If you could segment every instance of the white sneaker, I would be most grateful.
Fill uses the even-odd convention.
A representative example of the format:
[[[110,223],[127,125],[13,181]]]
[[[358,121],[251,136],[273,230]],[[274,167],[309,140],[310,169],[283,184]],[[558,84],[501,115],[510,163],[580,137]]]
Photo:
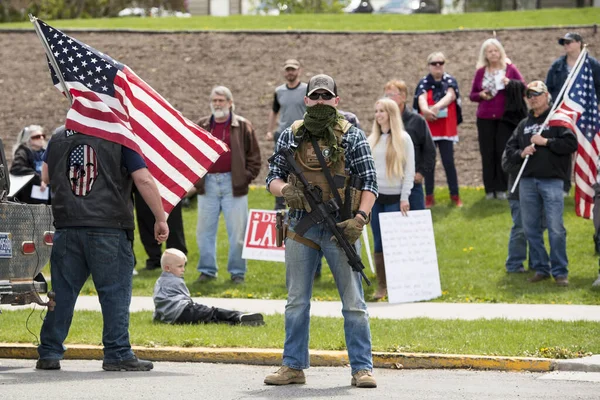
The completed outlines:
[[[492,192],[488,193],[486,193],[485,198],[486,200],[490,200],[494,199],[494,193]]]
[[[137,270],[134,268],[132,274],[132,276],[137,276],[139,274]]]
[[[592,287],[599,288],[600,288],[600,273],[598,277],[594,282],[593,281]]]
[[[507,193],[503,191],[501,192],[496,192],[496,199],[501,200],[507,200]]]

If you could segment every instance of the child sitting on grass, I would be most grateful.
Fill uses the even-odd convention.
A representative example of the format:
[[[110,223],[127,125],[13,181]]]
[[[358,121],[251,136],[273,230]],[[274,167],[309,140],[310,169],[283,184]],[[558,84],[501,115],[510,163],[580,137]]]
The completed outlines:
[[[155,311],[153,317],[155,321],[173,324],[224,323],[254,326],[264,325],[263,315],[259,313],[243,313],[236,311],[210,307],[193,302],[188,289],[184,281],[183,276],[187,259],[186,255],[178,249],[170,248],[165,250],[161,258],[162,273],[155,284],[153,298],[155,306]]]

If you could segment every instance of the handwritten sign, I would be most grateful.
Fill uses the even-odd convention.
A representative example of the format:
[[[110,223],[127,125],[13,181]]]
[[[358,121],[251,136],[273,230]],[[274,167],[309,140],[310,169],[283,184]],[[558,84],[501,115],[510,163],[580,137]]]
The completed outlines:
[[[399,212],[384,213],[385,219],[380,217],[380,221],[389,303],[401,303],[428,300],[442,296],[432,220],[430,210],[420,210],[418,211],[410,211],[406,217]]]
[[[285,254],[284,250],[285,246],[281,247],[276,247],[276,211],[268,210],[260,210],[250,209],[245,235],[244,245],[242,254],[242,258],[248,259],[268,261],[285,262]]]

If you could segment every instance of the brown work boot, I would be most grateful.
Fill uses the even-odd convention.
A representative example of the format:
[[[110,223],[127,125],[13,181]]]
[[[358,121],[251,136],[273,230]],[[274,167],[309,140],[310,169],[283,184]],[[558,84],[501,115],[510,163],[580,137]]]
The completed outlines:
[[[387,295],[387,284],[385,270],[384,258],[382,252],[374,252],[374,258],[376,270],[377,282],[378,286],[375,292],[372,297],[372,301],[379,301]]]
[[[550,278],[550,276],[548,275],[537,273],[535,275],[527,279],[528,282],[532,283],[536,283]]]
[[[306,381],[305,376],[303,370],[294,369],[286,366],[282,366],[279,370],[272,374],[267,375],[264,380],[264,383],[270,385],[277,385],[300,384],[304,384]]]
[[[566,276],[562,277],[559,277],[555,278],[555,282],[557,286],[565,287],[569,285],[569,284],[568,280]]]
[[[361,370],[354,374],[351,381],[351,385],[361,388],[376,388],[377,386],[376,381],[371,371],[365,370]]]

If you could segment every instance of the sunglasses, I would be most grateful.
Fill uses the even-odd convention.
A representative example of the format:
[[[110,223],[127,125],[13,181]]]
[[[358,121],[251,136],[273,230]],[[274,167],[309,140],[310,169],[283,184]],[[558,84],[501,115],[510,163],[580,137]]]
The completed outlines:
[[[308,96],[309,99],[314,101],[319,99],[320,98],[324,100],[330,100],[335,97],[334,95],[328,92],[324,92],[322,93],[312,93],[309,95]]]
[[[45,135],[33,135],[35,136],[31,136],[30,139],[34,140],[42,138],[43,139],[45,139]]]
[[[563,45],[568,45],[574,42],[571,40],[563,40]]]
[[[540,92],[536,92],[530,91],[531,92],[527,92],[526,96],[528,99],[532,99],[533,97],[537,97],[542,95],[544,93]]]
[[[443,66],[445,63],[445,61],[433,61],[435,62],[430,62],[429,65],[432,66]]]

